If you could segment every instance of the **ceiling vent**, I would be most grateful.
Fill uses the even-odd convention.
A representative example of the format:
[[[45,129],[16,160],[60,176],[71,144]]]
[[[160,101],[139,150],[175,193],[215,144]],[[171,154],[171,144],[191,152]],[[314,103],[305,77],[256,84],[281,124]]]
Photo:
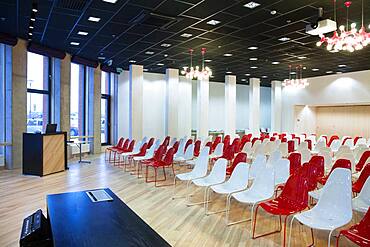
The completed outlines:
[[[154,26],[160,29],[164,30],[176,23],[182,20],[179,18],[174,17],[147,11],[143,10],[136,16],[132,19],[131,19],[129,23],[132,24],[141,24],[150,26]]]
[[[67,9],[73,10],[77,10],[79,11],[83,10],[83,9],[87,2],[87,0],[57,0],[57,7]]]

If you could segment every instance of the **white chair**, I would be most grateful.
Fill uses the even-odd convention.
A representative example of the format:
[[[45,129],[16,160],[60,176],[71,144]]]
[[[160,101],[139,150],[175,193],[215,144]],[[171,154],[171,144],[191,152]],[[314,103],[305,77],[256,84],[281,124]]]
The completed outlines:
[[[142,143],[147,143],[148,141],[148,137],[146,136],[144,136],[142,140]]]
[[[281,154],[280,150],[277,150],[273,152],[269,157],[267,161],[267,164],[274,164],[272,163],[279,161],[277,160],[282,159],[282,152]]]
[[[275,148],[275,143],[270,141],[266,143],[264,147],[264,150],[263,151],[265,155],[271,155],[271,153],[275,151],[276,147]]]
[[[122,153],[121,155],[123,159],[124,162],[126,162],[126,157],[130,155],[138,154],[139,153],[141,148],[144,143],[141,141],[137,142],[134,146],[133,151],[131,152]]]
[[[342,136],[342,138],[340,140],[341,145],[344,145],[344,140],[348,138],[351,138],[351,136]]]
[[[179,145],[178,149],[174,156],[174,158],[178,157],[182,157],[184,155],[185,151],[184,148],[185,150],[185,145],[187,140],[183,138],[181,140],[180,138]]]
[[[204,187],[204,200],[201,202],[194,203],[190,203],[189,199],[190,198],[190,194],[188,194],[187,200],[189,203],[186,205],[189,206],[201,204],[205,204],[203,205],[206,206],[207,196],[207,191],[210,186],[220,184],[224,182],[226,178],[226,176],[227,160],[223,158],[219,158],[215,163],[211,171],[208,175],[204,177],[191,180],[191,182],[195,185],[199,187]]]
[[[328,247],[330,247],[331,234],[338,228],[343,226],[351,221],[352,217],[352,208],[351,173],[349,169],[337,168],[336,171],[337,175],[340,179],[328,181],[323,188],[322,195],[315,206],[310,210],[294,215],[290,224],[290,231],[288,245],[290,247],[292,224],[295,219],[301,223],[313,229],[325,230],[329,231],[328,242]]]
[[[255,150],[252,155],[252,157],[256,157],[258,155],[264,155],[264,148],[265,144],[262,143],[262,144],[257,145],[256,149]]]
[[[351,137],[351,139],[347,139],[343,145],[346,146],[347,146],[351,149],[354,149],[354,141]]]
[[[330,146],[330,147],[332,151],[333,152],[337,152],[339,148],[341,145],[341,141],[337,139],[338,140],[333,140]]]
[[[254,180],[250,188],[246,190],[239,192],[233,193],[228,197],[226,211],[226,221],[227,225],[231,225],[251,220],[253,217],[254,208],[258,203],[269,199],[273,196],[275,188],[274,176],[274,172],[272,168],[265,168],[260,170]],[[234,199],[241,203],[252,205],[251,212],[251,218],[237,221],[233,222],[229,222],[229,218],[231,203],[231,199]],[[252,231],[253,221],[251,221],[251,229]]]
[[[133,157],[134,162],[135,161],[140,161],[150,159],[154,157],[154,153],[156,149],[155,145],[154,144],[148,149],[147,150],[147,151],[145,155],[143,156],[141,156]]]
[[[224,143],[220,142],[222,143],[218,143],[214,151],[210,156],[210,158],[217,158],[222,156],[223,154]]]
[[[194,156],[194,143],[193,143],[189,145],[186,150],[183,156],[180,156],[174,157],[173,161],[180,164],[183,164],[190,160],[192,160]]]
[[[363,213],[366,213],[368,209],[370,206],[370,177],[368,177],[361,190],[357,197],[356,197],[352,199],[352,204],[353,210]]]
[[[303,164],[307,162],[311,159],[311,153],[309,149],[302,149],[296,152],[299,152],[301,155],[301,163]]]
[[[325,147],[321,147],[319,151],[320,152],[327,152],[332,153],[332,151],[330,147],[324,146]]]
[[[357,146],[353,152],[356,164],[357,163],[358,163],[362,156],[365,151],[370,150],[366,147],[361,146]]]
[[[306,141],[302,142],[298,145],[298,147],[296,151],[298,152],[302,150],[308,150],[308,142],[304,142]]]
[[[334,158],[336,155],[339,155],[343,153],[352,153],[352,151],[349,146],[343,145],[341,146],[340,146],[335,154]]]
[[[327,135],[321,135],[317,141],[318,142],[319,142],[323,141],[325,144],[326,146],[326,141]]]
[[[266,156],[259,154],[261,155],[257,155],[255,159],[250,166],[249,175],[249,179],[253,180],[256,177],[260,170],[264,170],[266,167]]]
[[[208,202],[210,199],[210,194],[212,191],[219,194],[227,195],[227,201],[232,192],[233,193],[241,191],[247,189],[248,185],[249,171],[249,164],[248,164],[244,162],[240,162],[235,168],[229,179],[224,183],[216,185],[211,186],[207,192],[206,199],[206,204],[205,211],[207,215],[226,211],[226,209],[214,212],[208,212]]]
[[[246,144],[245,142],[244,148],[243,146],[242,152],[246,153],[248,158],[249,157],[252,155],[252,144],[251,142],[247,142]]]
[[[169,146],[172,147],[177,140],[177,138],[172,138],[171,142],[170,142]]]
[[[175,197],[176,193],[176,181],[177,179],[181,181],[187,181],[186,193],[188,191],[190,183],[193,179],[201,178],[205,176],[206,176],[208,169],[208,157],[204,156],[200,156],[196,161],[193,169],[189,172],[178,174],[174,177],[174,194],[172,199],[179,198]],[[185,196],[181,196],[179,197],[184,197]]]
[[[362,145],[366,145],[367,147],[366,143],[367,145],[366,138],[359,138],[356,143],[356,147]]]
[[[274,171],[275,177],[275,185],[277,186],[286,183],[290,175],[290,161],[287,159],[280,159],[278,160],[270,166],[266,166],[268,167],[272,167]]]
[[[201,157],[209,157],[209,155],[210,147],[206,146],[205,147],[204,146],[200,152],[199,156],[191,160],[186,161],[186,164],[191,165],[195,165],[195,162]]]
[[[320,153],[320,149],[324,147],[326,147],[326,145],[325,140],[322,140],[318,141],[314,147],[313,151],[318,153],[319,151]]]
[[[330,152],[325,152],[325,151],[323,152],[319,152],[318,156],[323,156],[324,158],[324,163],[325,171],[328,172],[331,170],[333,162],[333,160]]]
[[[282,155],[282,157],[288,157],[289,153],[288,152],[288,145],[285,141],[283,144],[282,142],[279,146],[279,148],[278,148]]]
[[[314,135],[309,135],[306,139],[306,140],[310,140],[312,144],[312,147],[315,147],[316,145],[316,136]]]
[[[367,142],[367,146],[370,147],[370,137]]]

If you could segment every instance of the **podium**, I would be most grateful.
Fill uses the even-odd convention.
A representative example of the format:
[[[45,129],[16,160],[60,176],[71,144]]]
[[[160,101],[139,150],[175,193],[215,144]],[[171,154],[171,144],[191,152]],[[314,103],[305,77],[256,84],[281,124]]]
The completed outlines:
[[[54,173],[66,170],[67,168],[67,132],[57,132],[55,133],[46,134],[36,133],[23,133],[23,174],[28,175],[32,175],[43,176]]]

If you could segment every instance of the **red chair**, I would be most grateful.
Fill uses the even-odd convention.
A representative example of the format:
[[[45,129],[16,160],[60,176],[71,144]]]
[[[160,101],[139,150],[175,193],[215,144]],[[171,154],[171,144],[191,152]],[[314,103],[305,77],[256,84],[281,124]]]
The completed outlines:
[[[295,150],[295,144],[294,140],[289,140],[288,143],[288,153],[294,152]]]
[[[363,186],[367,179],[370,175],[370,163],[368,163],[363,169],[361,172],[361,173],[357,180],[353,183],[352,187],[352,191],[355,193],[360,193],[360,190],[361,192]]]
[[[193,143],[193,140],[192,139],[188,139],[185,145],[184,150],[186,150],[189,145]]]
[[[289,154],[288,159],[290,162],[290,175],[294,174],[301,166],[301,154],[297,152],[294,152]]]
[[[212,144],[211,151],[212,152],[213,152],[218,144],[221,143],[221,137],[219,136],[217,136]]]
[[[141,166],[142,168],[142,165],[147,165],[155,161],[160,161],[162,158],[165,152],[166,148],[165,146],[161,145],[154,153],[154,154],[153,158],[141,161],[139,163]]]
[[[307,140],[304,141],[308,143],[308,149],[311,150],[312,150],[312,140],[307,139]]]
[[[223,143],[224,141],[224,145],[226,143],[230,144],[231,139],[230,135],[226,135],[224,138]]]
[[[239,153],[240,151],[240,138],[235,138],[232,143],[231,145],[234,147],[234,151],[235,153]]]
[[[275,141],[276,140],[276,136],[275,138],[274,136],[270,138],[270,141]]]
[[[115,146],[109,147],[105,150],[105,160],[111,161],[111,153],[115,150],[116,150],[122,146],[124,139],[122,136],[118,141],[118,142]],[[108,155],[106,154],[109,154],[109,156],[108,160],[107,157]]]
[[[331,136],[331,137],[327,145],[329,146],[327,147],[330,147],[332,142],[335,140],[339,139],[339,136],[338,135],[335,135]]]
[[[174,148],[170,148],[165,155],[163,159],[164,160],[154,161],[146,165],[146,181],[147,183],[154,182],[156,187],[168,186],[172,185],[172,184],[157,186],[157,182],[164,181],[166,180],[166,175],[165,168],[171,168],[174,175],[175,177],[175,173],[173,165],[174,152]],[[154,180],[148,180],[148,171],[149,167],[153,167],[155,175],[154,176]],[[162,168],[163,170],[164,178],[160,180],[157,179],[158,171],[157,173],[158,168]]]
[[[353,138],[351,137],[345,137],[343,140],[341,145],[345,145],[343,144],[348,140]]]
[[[226,159],[229,163],[234,159],[235,154],[233,146],[229,145],[231,146],[229,146],[223,151],[223,155],[221,157],[213,158],[212,161],[214,162],[219,159],[222,158]]]
[[[325,170],[325,161],[323,156],[314,156],[310,159],[309,163],[314,167],[314,175],[316,179],[316,184],[318,180],[319,179],[324,176]]]
[[[276,233],[281,232],[282,228],[281,220],[282,216],[285,216],[284,225],[284,229],[283,246],[285,246],[286,238],[286,222],[289,215],[295,214],[304,210],[308,207],[308,183],[307,178],[304,178],[301,174],[297,173],[290,176],[287,181],[280,195],[274,199],[264,202],[259,203],[256,207],[254,217],[254,222],[252,235],[252,239],[254,239]],[[275,231],[257,236],[255,236],[255,230],[258,212],[258,210],[261,206],[267,213],[279,216],[279,229]]]
[[[150,138],[150,139],[147,146],[148,149],[151,148],[151,147],[154,143],[155,138],[154,140],[154,138]]]
[[[231,175],[237,165],[241,162],[246,162],[247,160],[247,154],[242,152],[238,153],[233,161],[229,167],[227,167],[226,172],[227,175]]]
[[[146,143],[144,143],[141,147],[139,153],[130,155],[126,158],[128,158],[128,163],[130,166],[131,168],[132,164],[132,161],[134,157],[140,157],[145,156],[147,149],[148,144]],[[126,164],[124,164],[124,169],[126,172]]]
[[[170,136],[166,136],[162,144],[162,145],[167,147],[169,145],[170,141]]]
[[[359,136],[356,136],[354,139],[354,145],[356,145],[357,141],[361,138],[363,137]]]
[[[336,246],[338,247],[339,245],[339,241],[341,236],[344,236],[351,241],[359,246],[364,247],[369,247],[370,245],[370,208],[369,208],[366,213],[362,220],[359,223],[352,226],[349,229],[345,230],[341,230],[338,236]]]
[[[131,140],[131,141],[127,147],[119,150],[115,153],[118,155],[118,159],[116,162],[116,154],[114,157],[114,163],[121,163],[120,158],[121,158],[120,154],[125,153],[132,152],[134,148],[135,144],[135,140]]]
[[[252,147],[254,145],[257,140],[259,140],[259,138],[256,138],[256,137],[252,139]]]
[[[283,137],[281,140],[282,143],[284,143],[288,141],[287,138]]]
[[[201,142],[200,140],[197,140],[194,145],[194,153],[193,153],[195,157],[198,157],[200,152]]]
[[[370,160],[368,162],[368,159],[370,159],[370,152],[369,150],[367,151],[365,151],[362,155],[359,161],[356,165],[355,167],[356,171],[361,171],[365,164],[369,162],[370,162]]]
[[[172,148],[174,148],[175,153],[177,153],[179,146],[179,141],[177,141],[173,144]]]
[[[295,140],[293,139],[298,140],[298,145],[299,145],[301,141],[300,137],[297,136],[292,139]]]
[[[351,162],[349,160],[345,159],[338,159],[334,164],[331,170],[327,176],[323,176],[323,177],[318,179],[318,181],[320,184],[325,185],[326,182],[333,170],[340,167],[341,168],[346,168],[351,170]]]
[[[121,147],[116,149],[117,150],[114,150],[113,164],[114,163],[118,162],[117,161],[116,160],[117,155],[127,151],[128,148],[130,144],[130,140],[128,139],[126,139],[123,143]],[[118,161],[119,161],[120,157],[118,157]]]

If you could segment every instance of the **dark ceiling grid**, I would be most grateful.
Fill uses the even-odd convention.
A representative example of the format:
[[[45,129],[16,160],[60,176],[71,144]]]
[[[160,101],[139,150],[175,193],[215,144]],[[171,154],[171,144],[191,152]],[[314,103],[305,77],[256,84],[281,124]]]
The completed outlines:
[[[84,8],[75,9],[62,6],[74,4],[76,0],[38,0],[39,10],[34,30],[33,41],[91,59],[96,60],[102,51],[107,59],[113,57],[113,65],[127,68],[129,59],[133,59],[153,72],[164,73],[166,66],[158,66],[157,63],[163,63],[169,67],[181,68],[189,62],[188,48],[196,49],[195,60],[200,61],[200,47],[207,47],[206,59],[212,59],[212,62],[208,64],[215,73],[213,80],[223,82],[226,71],[232,71],[237,77],[238,83],[249,77],[244,74],[251,74],[255,77],[268,76],[262,80],[263,84],[274,79],[282,80],[287,77],[289,64],[295,65],[302,64],[305,68],[304,77],[326,75],[327,70],[343,72],[357,71],[370,68],[370,48],[351,54],[343,52],[335,54],[329,53],[322,47],[316,48],[317,37],[307,35],[304,31],[305,25],[314,20],[318,7],[324,7],[325,18],[333,18],[332,0],[254,0],[262,5],[252,10],[241,6],[251,0],[230,0],[226,1],[204,0],[118,0],[116,4],[105,3],[101,0],[77,0]],[[5,32],[27,39],[29,17],[32,1],[0,0],[0,32]],[[144,22],[131,28],[130,17],[145,10],[168,16],[176,16],[180,21],[164,29]],[[354,1],[350,10],[350,20],[359,23],[361,14],[360,1]],[[344,24],[345,14],[344,0],[338,0],[338,25]],[[365,17],[367,26],[370,20],[370,0],[365,0]],[[101,16],[100,23],[87,22],[87,16]],[[212,26],[205,23],[211,19],[220,20],[220,24]],[[194,34],[191,38],[179,37],[184,31]],[[283,43],[277,39],[287,36],[292,39]],[[247,50],[248,46],[258,46],[259,50],[253,51]],[[77,31],[88,31],[88,36],[77,35]],[[79,42],[81,46],[70,46],[71,41]],[[223,57],[226,52],[234,53],[233,57]],[[163,42],[173,44],[168,48],[162,47]],[[156,51],[152,56],[144,53],[148,50]],[[257,57],[259,61],[248,61],[252,57]],[[279,61],[279,65],[272,65],[271,61]],[[316,72],[310,71],[317,66],[320,70]],[[346,67],[338,68],[338,64],[346,64]],[[259,69],[249,69],[253,65],[257,65]],[[270,14],[272,10],[276,11],[275,15]],[[307,59],[298,59],[304,55]],[[112,14],[117,16],[111,19]],[[52,7],[55,2],[59,3]]]

